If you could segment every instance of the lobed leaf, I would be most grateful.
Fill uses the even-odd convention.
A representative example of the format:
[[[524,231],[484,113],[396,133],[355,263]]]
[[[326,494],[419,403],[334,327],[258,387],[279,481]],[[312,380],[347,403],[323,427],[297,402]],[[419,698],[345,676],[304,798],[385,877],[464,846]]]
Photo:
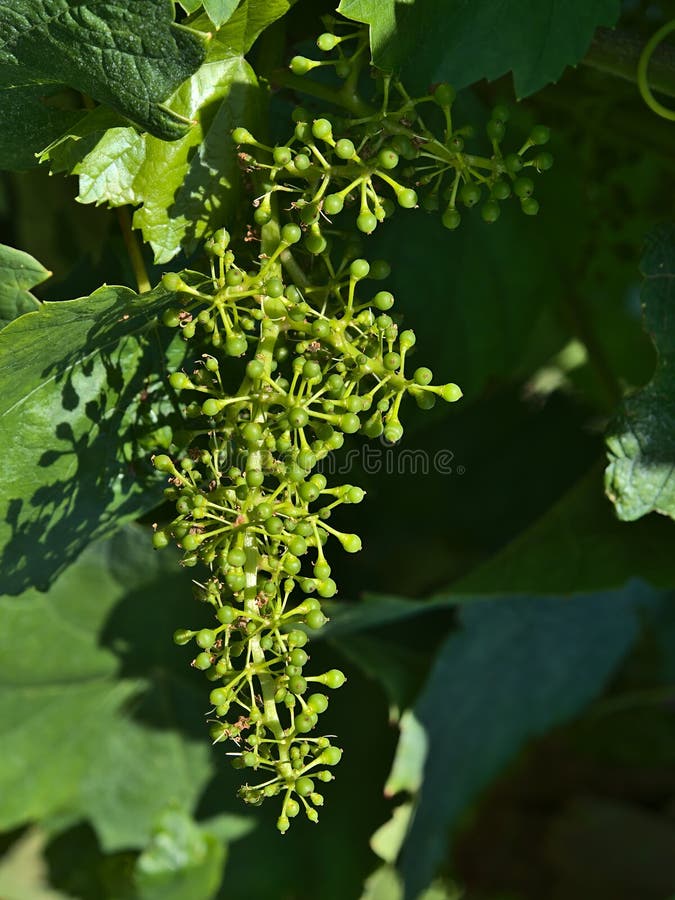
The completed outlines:
[[[0,762],[0,828],[8,829],[58,813],[68,821],[89,818],[105,851],[146,845],[156,819],[169,804],[191,811],[211,773],[208,746],[199,732],[193,741],[188,728],[201,732],[199,693],[173,673],[174,648],[169,635],[189,604],[189,577],[179,574],[173,553],[158,555],[152,550],[147,533],[131,527],[106,542],[93,543],[54,584],[47,595],[30,590],[18,598],[0,598],[3,626],[0,636],[0,728],[3,752]],[[147,608],[154,610],[150,627]],[[150,641],[143,629],[153,628]]]
[[[173,3],[168,0],[83,0],[75,5],[67,0],[0,0],[0,85],[4,93],[20,87],[31,102],[27,114],[29,120],[45,125],[56,124],[45,114],[40,97],[33,92],[25,93],[28,87],[38,85],[47,94],[53,93],[55,85],[72,88],[115,110],[151,133],[165,139],[175,139],[185,133],[188,121],[163,104],[165,100],[202,62],[205,52],[204,36],[173,23]],[[6,141],[16,141],[21,123],[13,119],[15,132]],[[5,166],[13,160],[0,158],[0,165]],[[33,139],[44,138],[44,128]],[[42,148],[37,144],[30,149],[36,153]]]
[[[614,24],[620,12],[619,0],[573,0],[564,4],[549,0],[507,0],[498,4],[492,0],[448,0],[419,0],[413,3],[402,3],[395,0],[341,0],[338,11],[347,17],[370,25],[372,58],[375,65],[387,71],[402,69],[407,81],[418,90],[426,89],[431,83],[446,80],[459,89],[483,78],[493,80],[512,70],[517,95],[523,98],[558,79],[567,65],[575,65],[585,54],[596,26]]]
[[[25,313],[39,309],[38,300],[31,294],[30,290],[50,277],[51,273],[30,255],[22,251],[0,244],[0,330],[12,320]]]
[[[609,464],[606,470],[606,489],[620,519],[632,521],[654,511],[675,519],[675,224],[658,226],[648,237],[642,264],[644,280],[641,294],[646,328],[652,338],[657,354],[657,365],[652,381],[644,388],[626,399],[619,417],[607,437]]]
[[[150,452],[167,437],[155,430],[170,408],[162,382],[168,356],[180,366],[183,342],[156,328],[156,317],[173,297],[161,289],[139,296],[126,287],[103,287],[89,297],[41,305],[38,310],[16,318],[0,332],[0,428],[5,465],[0,491],[0,565],[5,593],[17,594],[32,586],[42,590],[94,539],[112,531],[156,505],[162,497],[161,486],[149,462]]]

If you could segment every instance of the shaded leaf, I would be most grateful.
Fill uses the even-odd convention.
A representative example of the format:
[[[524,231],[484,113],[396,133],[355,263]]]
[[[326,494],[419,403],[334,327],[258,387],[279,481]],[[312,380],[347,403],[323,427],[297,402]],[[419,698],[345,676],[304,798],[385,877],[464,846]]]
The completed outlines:
[[[166,811],[161,817],[150,842],[137,860],[134,877],[138,900],[211,900],[221,883],[226,857],[226,844],[206,828],[199,826],[180,809]]]
[[[240,0],[204,0],[203,4],[206,12],[216,28],[220,28],[233,14]]]
[[[38,154],[48,143],[81,118],[82,112],[53,104],[63,92],[62,87],[43,84],[33,84],[6,86],[0,85],[0,117],[3,126],[0,132],[0,169],[11,170],[29,169],[38,165]]]
[[[58,813],[67,819],[89,818],[105,851],[146,845],[156,818],[170,803],[191,811],[211,773],[208,743],[199,735],[192,741],[185,732],[186,721],[200,723],[199,689],[176,678],[172,671],[174,649],[170,636],[174,621],[190,603],[189,577],[178,574],[175,554],[159,555],[152,550],[147,533],[133,528],[118,533],[111,541],[92,544],[44,595],[32,590],[18,598],[0,598],[3,628],[0,634],[0,729],[4,754],[0,760],[0,828],[7,829]],[[142,629],[145,606],[152,608],[155,631],[150,645]],[[123,627],[129,613],[133,609],[135,630],[132,636]]]
[[[85,0],[75,6],[67,0],[54,0],[48,3],[43,0],[0,0],[0,86],[25,88],[31,85],[67,85],[116,110],[150,132],[166,139],[175,139],[185,132],[186,122],[162,103],[200,64],[204,56],[204,40],[200,35],[173,23],[173,4],[168,0]],[[33,95],[33,104],[40,101]]]
[[[30,292],[32,288],[46,280],[52,274],[36,260],[27,253],[4,245],[0,245],[0,329],[10,321],[27,312],[34,311],[39,308],[39,303]]]
[[[0,861],[0,896],[5,900],[69,900],[69,896],[48,886],[47,867],[43,854],[47,839],[44,833],[34,827],[22,834]]]
[[[641,294],[646,328],[652,338],[658,354],[657,367],[652,381],[644,388],[625,400],[620,417],[607,437],[609,465],[606,471],[606,490],[622,520],[632,521],[654,511],[675,519],[675,225],[662,225],[649,234],[642,262],[642,271],[645,278]]]
[[[439,653],[425,687],[414,708],[415,716],[426,730],[429,747],[417,809],[402,854],[400,866],[406,885],[406,896],[414,897],[430,882],[447,848],[447,830],[452,829],[477,795],[518,751],[525,741],[572,717],[600,692],[637,637],[641,606],[655,603],[658,595],[633,583],[621,591],[584,595],[503,597],[464,605],[459,612],[463,630],[450,635]]]
[[[512,70],[517,96],[523,97],[535,92],[549,82],[557,80],[567,65],[575,65],[586,53],[597,25],[612,25],[618,17],[620,8],[619,0],[576,0],[561,5],[552,0],[529,0],[525,3],[512,0],[500,3],[486,0],[440,2],[436,0],[417,0],[413,3],[402,3],[397,0],[341,0],[337,10],[347,17],[369,25],[372,56],[375,65],[387,71],[403,69],[403,74],[416,89],[426,89],[428,85],[445,79],[459,89],[482,78],[493,80]]]
[[[39,310],[14,320],[0,332],[0,427],[6,464],[0,491],[0,542],[4,592],[17,594],[32,585],[44,590],[56,574],[63,570],[89,542],[156,505],[162,495],[162,485],[150,466],[149,455],[162,437],[154,435],[158,420],[170,409],[163,382],[167,354],[173,354],[172,363],[179,363],[184,350],[181,340],[156,327],[156,317],[173,297],[161,289],[141,296],[124,287],[103,287],[87,298],[41,305]]]

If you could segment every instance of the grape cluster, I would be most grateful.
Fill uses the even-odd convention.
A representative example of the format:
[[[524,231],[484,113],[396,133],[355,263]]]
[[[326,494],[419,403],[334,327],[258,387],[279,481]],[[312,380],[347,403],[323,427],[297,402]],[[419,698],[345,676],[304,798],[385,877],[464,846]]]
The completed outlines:
[[[329,701],[321,688],[338,689],[346,679],[340,670],[308,675],[307,635],[326,623],[320,599],[334,597],[337,589],[324,548],[332,537],[350,554],[362,548],[359,536],[333,528],[329,520],[336,506],[360,503],[365,491],[351,484],[329,485],[319,462],[342,446],[345,436],[357,433],[395,443],[404,434],[399,415],[402,399],[409,394],[423,408],[430,408],[439,396],[449,402],[462,395],[456,384],[433,385],[431,370],[419,366],[410,373],[408,357],[415,344],[414,332],[400,329],[389,314],[395,299],[389,291],[372,289],[368,300],[362,299],[364,284],[389,272],[387,264],[346,257],[335,268],[326,253],[322,277],[314,271],[311,283],[299,285],[285,278],[280,262],[301,239],[301,227],[289,222],[280,229],[274,250],[247,267],[239,266],[226,231],[220,230],[206,245],[212,260],[211,275],[166,273],[162,285],[175,294],[176,303],[164,313],[164,325],[178,330],[201,351],[190,368],[170,374],[169,384],[180,397],[186,427],[182,451],[154,456],[154,467],[170,476],[166,497],[175,504],[175,518],[153,532],[154,547],[163,548],[173,539],[182,550],[182,566],[205,565],[208,575],[196,583],[198,597],[212,607],[213,620],[207,628],[177,630],[176,643],[197,645],[193,664],[214,686],[210,694],[213,741],[234,741],[233,764],[253,770],[259,779],[240,788],[244,801],[254,804],[281,793],[283,800],[278,826],[282,833],[302,808],[312,822],[323,799],[315,784],[332,780],[330,768],[342,754],[327,738],[310,736]]]
[[[456,93],[450,85],[441,82],[427,96],[411,98],[398,78],[382,78],[382,105],[350,120],[340,116],[313,117],[301,106],[294,110],[295,129],[286,144],[270,146],[259,141],[245,128],[234,129],[234,141],[248,149],[239,154],[247,168],[265,172],[266,188],[258,202],[254,220],[260,225],[270,220],[273,194],[280,192],[284,201],[292,202],[304,231],[304,246],[312,253],[322,253],[326,247],[325,226],[346,207],[355,208],[357,229],[368,235],[399,206],[408,209],[419,205],[430,211],[440,211],[443,224],[452,231],[461,224],[462,210],[478,206],[484,222],[493,223],[500,217],[501,203],[514,196],[526,215],[536,215],[539,208],[530,174],[550,169],[554,161],[550,153],[538,149],[549,141],[549,128],[537,125],[517,151],[504,153],[502,146],[510,110],[502,104],[494,108],[486,129],[491,151],[488,157],[466,151],[465,143],[473,134],[473,127],[455,127],[452,114]],[[364,49],[364,37],[359,33],[342,37],[326,31],[317,41],[320,50],[340,52],[337,59],[330,61],[344,77],[353,72]],[[298,76],[326,63],[294,56],[290,68]],[[343,52],[344,41],[357,41],[351,58]],[[432,107],[428,125],[419,110],[426,102]]]

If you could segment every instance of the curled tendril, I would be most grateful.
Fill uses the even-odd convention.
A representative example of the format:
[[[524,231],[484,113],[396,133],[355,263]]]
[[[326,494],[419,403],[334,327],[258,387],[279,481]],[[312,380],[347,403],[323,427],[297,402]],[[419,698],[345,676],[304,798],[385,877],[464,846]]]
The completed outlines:
[[[637,82],[640,93],[647,106],[660,117],[670,121],[675,121],[675,112],[662,104],[655,98],[648,82],[648,67],[652,56],[658,46],[675,28],[675,19],[663,26],[652,36],[643,49],[637,66]]]

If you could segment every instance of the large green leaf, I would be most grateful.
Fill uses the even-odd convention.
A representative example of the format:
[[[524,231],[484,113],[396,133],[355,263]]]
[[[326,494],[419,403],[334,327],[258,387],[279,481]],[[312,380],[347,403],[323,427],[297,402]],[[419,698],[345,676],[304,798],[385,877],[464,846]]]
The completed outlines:
[[[204,0],[204,9],[216,28],[220,28],[233,14],[240,0]]]
[[[0,830],[59,813],[66,821],[89,818],[105,851],[146,845],[157,817],[170,803],[191,812],[211,772],[208,744],[200,733],[201,695],[190,670],[176,672],[171,632],[190,607],[190,578],[179,571],[175,554],[156,554],[151,547],[148,533],[134,527],[117,533],[110,541],[91,545],[75,564],[62,574],[46,595],[30,590],[18,598],[0,599],[3,626],[0,632],[0,728],[3,751],[0,760]]]
[[[444,79],[460,88],[483,78],[493,80],[512,70],[518,97],[527,96],[560,76],[565,66],[575,64],[585,55],[596,26],[614,24],[620,12],[620,0],[572,0],[561,5],[554,0],[506,0],[502,3],[491,0],[418,0],[402,3],[397,0],[342,0],[337,10],[347,17],[370,25],[372,54],[375,65],[385,70],[401,70],[417,90]]]
[[[0,434],[5,467],[0,487],[0,566],[4,591],[17,594],[32,585],[45,590],[52,578],[69,564],[90,541],[158,504],[162,487],[149,464],[150,451],[168,437],[156,429],[169,408],[163,381],[168,352],[177,363],[183,351],[182,342],[156,326],[156,317],[173,296],[160,289],[140,296],[125,287],[103,287],[87,298],[41,305],[40,309],[17,318],[0,332]]]
[[[10,321],[27,312],[34,311],[39,308],[39,303],[30,292],[32,288],[46,280],[52,274],[30,255],[24,252],[4,245],[0,245],[0,329]]]
[[[460,611],[461,630],[447,637],[413,712],[426,732],[428,750],[417,808],[402,853],[400,867],[406,883],[406,896],[414,897],[428,884],[447,849],[447,834],[485,786],[517,752],[525,741],[572,717],[597,695],[636,639],[642,607],[656,603],[658,594],[635,583],[619,591],[584,595],[500,597],[463,605]]]
[[[653,379],[645,388],[626,399],[620,416],[608,435],[607,442],[610,462],[606,472],[606,489],[621,519],[631,521],[654,511],[675,518],[675,326],[673,311],[675,302],[675,225],[662,225],[649,234],[642,262],[642,271],[645,278],[642,289],[642,299],[646,329],[652,338],[658,354],[657,366]]]
[[[231,132],[238,124],[254,128],[257,114],[257,82],[254,72],[243,57],[262,30],[288,10],[290,0],[245,0],[211,38],[207,59],[199,69],[171,98],[171,110],[196,124],[180,139],[170,143],[148,134],[103,120],[99,109],[88,114],[45,149],[41,159],[49,159],[54,171],[69,171],[79,176],[79,201],[87,203],[138,206],[132,222],[154,250],[156,263],[168,263],[182,248],[190,253],[204,235],[229,222],[236,208],[240,192],[240,172]],[[214,31],[211,21],[205,13],[192,21],[192,28],[204,33]]]
[[[201,35],[173,23],[173,3],[168,0],[84,0],[75,4],[70,0],[0,0],[0,96],[0,108],[16,109],[15,90],[27,103],[23,116],[35,133],[28,132],[30,151],[36,152],[44,146],[47,131],[58,124],[58,116],[46,111],[41,97],[33,88],[39,86],[44,96],[53,93],[55,86],[68,86],[114,109],[153,134],[166,139],[174,139],[185,133],[187,121],[163,103],[182,82],[192,74],[204,58],[205,42]],[[9,115],[10,132],[3,135],[3,145],[10,146],[26,137],[26,127],[17,115]],[[10,153],[6,159],[0,158],[0,167],[15,164]],[[59,131],[64,130],[68,120],[60,122]]]

